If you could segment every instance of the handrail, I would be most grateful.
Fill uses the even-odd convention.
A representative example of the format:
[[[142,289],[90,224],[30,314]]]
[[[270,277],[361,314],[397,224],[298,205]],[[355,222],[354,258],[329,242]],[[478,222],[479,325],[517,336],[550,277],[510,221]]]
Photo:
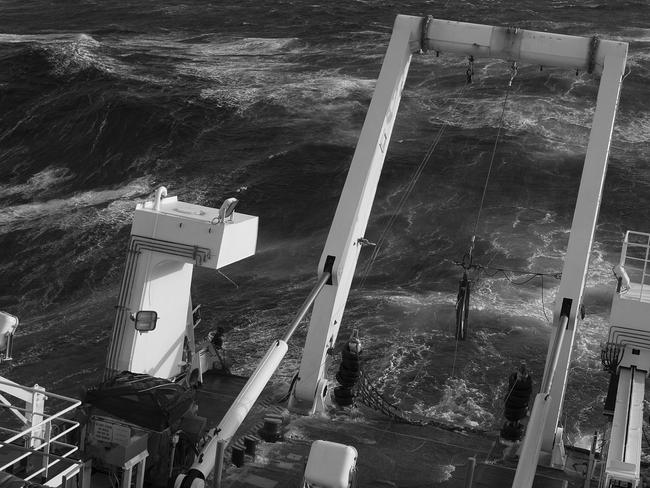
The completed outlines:
[[[41,416],[46,417],[42,421],[34,425],[29,428],[22,431],[21,433],[17,434],[9,439],[5,440],[5,442],[10,443],[15,441],[21,438],[26,434],[31,432],[51,422],[51,421],[60,417],[64,414],[69,412],[73,410],[79,406],[81,403],[80,401],[60,411],[55,414],[50,416],[46,416],[45,414],[38,414]]]
[[[79,450],[79,446],[58,440],[79,428],[81,424],[74,420],[62,417],[81,405],[81,401],[76,399],[45,391],[43,388],[24,386],[4,379],[0,379],[0,385],[10,387],[0,390],[22,401],[34,394],[39,395],[44,399],[58,399],[69,404],[57,410],[52,414],[45,413],[43,406],[37,409],[25,408],[3,402],[0,407],[12,410],[25,412],[38,422],[19,431],[8,427],[0,427],[1,431],[13,433],[9,438],[0,440],[0,453],[4,447],[15,451],[0,469],[2,471],[31,456],[37,456],[39,466],[35,466],[34,470],[30,469],[25,481],[41,476],[48,480],[50,468],[63,461],[71,464],[65,470],[70,472],[74,476],[80,471],[83,461],[68,457]],[[53,436],[52,434],[54,420],[62,427],[68,425]],[[65,448],[65,452],[61,455],[51,453],[52,446]],[[30,445],[23,446],[15,442],[27,437]]]
[[[628,230],[625,235],[623,242],[619,264],[622,268],[627,270],[631,283],[638,286],[620,292],[619,296],[627,300],[648,301],[648,297],[644,297],[644,293],[649,285],[648,278],[650,275],[650,234]],[[628,255],[628,250],[633,251],[632,255]]]
[[[67,443],[55,441],[66,434],[72,432],[81,425],[77,422],[73,422],[74,425],[56,435],[56,436],[50,438],[50,443],[55,445],[70,446]],[[18,431],[14,429],[10,429],[5,427],[0,427],[0,430],[16,433],[22,433],[22,431]],[[39,440],[45,443],[46,439],[41,437],[35,436],[31,436],[31,439]],[[37,446],[32,449],[36,450],[40,449],[43,446]]]
[[[24,452],[25,454],[0,467],[0,471],[3,471],[21,459],[25,458],[32,454],[34,454],[35,448],[26,448],[26,447],[14,444],[8,444],[4,442],[0,441],[0,449],[6,446],[11,448],[17,450]],[[64,444],[64,445],[73,447],[70,452],[68,452],[63,455],[48,454],[48,456],[58,460],[65,460],[70,461],[75,463],[81,463],[81,461],[76,460],[65,457],[68,456],[79,449],[77,446],[73,446],[68,444]]]
[[[81,401],[77,399],[65,396],[48,391],[45,394],[43,390],[37,388],[24,386],[11,381],[7,381],[0,379],[0,385],[4,385],[13,387],[32,392],[44,394],[46,397],[50,397],[70,402],[76,402],[81,405]]]
[[[67,458],[72,454],[78,451],[80,449],[75,446],[67,452],[60,456],[56,456],[50,453],[47,454],[48,459],[50,457],[56,458],[51,462],[49,462],[44,466],[28,476],[24,479],[27,481],[44,472],[47,477],[48,470],[55,465],[62,461],[70,461],[74,464],[81,466],[82,463],[83,462]]]

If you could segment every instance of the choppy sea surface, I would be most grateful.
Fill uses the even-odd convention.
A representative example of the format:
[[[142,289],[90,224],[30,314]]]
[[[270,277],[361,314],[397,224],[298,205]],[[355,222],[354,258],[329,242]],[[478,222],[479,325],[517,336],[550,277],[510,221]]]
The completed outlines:
[[[372,93],[395,16],[401,13],[628,41],[630,49],[585,295],[586,317],[579,325],[562,420],[574,439],[603,427],[602,406],[607,379],[600,366],[600,346],[607,338],[609,307],[614,286],[612,271],[625,230],[650,231],[650,95],[650,4],[645,1],[601,0],[476,0],[414,1],[356,0],[317,3],[301,0],[219,2],[150,0],[40,2],[32,0],[4,0],[0,12],[0,309],[20,316],[13,364],[0,367],[0,375],[67,393],[101,378],[134,207],[162,185],[183,201],[215,206],[231,195],[240,199],[238,210],[261,217],[257,256],[217,271],[196,270],[193,301],[204,304],[204,320],[197,332],[200,338],[219,325],[227,329],[226,344],[236,372],[248,373],[273,339],[281,335],[315,282],[318,261]],[[507,62],[476,59],[474,83],[461,95],[468,60],[443,54],[414,57],[366,237],[375,242],[384,231],[433,138],[446,125],[439,145],[388,233],[386,241],[364,280],[354,282],[340,334],[341,341],[357,326],[365,347],[366,366],[385,395],[409,411],[488,430],[500,427],[506,378],[516,365],[525,360],[539,385],[547,350],[553,302],[559,281],[547,276],[517,287],[501,274],[479,276],[471,302],[469,340],[457,343],[453,337],[454,307],[460,270],[455,264],[469,248],[511,70]],[[512,86],[477,232],[476,261],[498,267],[546,273],[561,272],[598,83],[586,73],[521,65]],[[276,380],[288,380],[296,371],[305,331],[296,336]],[[359,274],[368,263],[369,251],[361,256]],[[515,282],[527,276],[510,274]]]

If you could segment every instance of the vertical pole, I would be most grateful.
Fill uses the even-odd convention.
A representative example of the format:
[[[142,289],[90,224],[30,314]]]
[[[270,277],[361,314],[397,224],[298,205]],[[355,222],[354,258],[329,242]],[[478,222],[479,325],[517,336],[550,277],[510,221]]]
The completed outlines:
[[[533,484],[543,438],[543,430],[548,418],[548,414],[552,399],[549,393],[552,388],[551,379],[557,366],[561,346],[569,320],[568,309],[572,302],[565,299],[562,305],[565,313],[561,318],[551,351],[551,359],[547,363],[550,374],[546,375],[543,381],[540,393],[536,395],[523,442],[521,448],[520,457],[515,474],[512,488],[530,488]]]
[[[42,422],[43,420],[45,397],[44,393],[45,389],[36,384],[35,384],[33,389],[38,390],[32,393],[31,401],[26,402],[27,414],[27,418],[29,422],[29,427],[32,427]],[[42,426],[33,430],[28,441],[28,447],[33,448],[39,447],[42,443],[43,433],[44,427]]]
[[[319,265],[319,275],[331,270],[332,279],[315,300],[301,361],[298,380],[295,386],[294,399],[303,404],[296,410],[311,410],[323,379],[326,349],[335,344],[356,266],[361,246],[359,240],[364,236],[397,112],[412,53],[419,48],[422,26],[422,17],[397,16],[392,34],[375,89],[347,176]]]
[[[476,463],[476,458],[474,457],[469,457],[468,460],[467,469],[464,488],[471,488],[473,484],[473,480]]]
[[[605,56],[591,131],[586,153],[563,269],[554,312],[554,322],[559,325],[562,299],[571,299],[573,303],[567,332],[562,342],[558,366],[555,371],[550,371],[548,367],[554,351],[549,346],[545,376],[551,375],[550,407],[543,432],[542,451],[552,452],[566,387],[566,382],[578,319],[577,311],[581,305],[595,228],[597,220],[605,177],[613,127],[626,60],[627,45],[622,44],[617,53]],[[560,329],[556,325],[550,344],[554,344],[554,338]]]
[[[146,458],[145,456],[137,465],[137,467],[136,488],[143,488],[144,484],[144,480],[146,465]]]
[[[92,476],[92,459],[88,459],[83,462],[82,470],[81,477],[82,475],[81,484],[82,488],[91,488]]]
[[[32,392],[30,399],[26,401],[26,415],[27,422],[26,427],[31,427],[35,426],[43,421],[44,417],[45,389],[36,384],[32,387],[36,390]],[[25,440],[25,447],[32,449],[40,447],[43,442],[45,431],[45,427],[42,425],[32,430],[30,435]],[[31,469],[41,469],[44,465],[44,458],[38,455],[29,457],[25,460]]]
[[[213,488],[221,488],[222,485],[221,480],[224,462],[225,449],[226,445],[226,440],[219,440],[217,443],[217,447],[215,457],[215,467],[213,475]]]
[[[132,466],[127,467],[129,468],[124,468],[122,476],[122,479],[121,488],[131,488],[132,470]]]
[[[44,431],[45,433],[44,437],[45,441],[44,440],[45,445],[43,449],[43,456],[42,465],[44,469],[44,474],[43,472],[44,479],[47,479],[49,475],[49,455],[51,448],[50,440],[51,436],[51,421],[48,421],[45,425]]]

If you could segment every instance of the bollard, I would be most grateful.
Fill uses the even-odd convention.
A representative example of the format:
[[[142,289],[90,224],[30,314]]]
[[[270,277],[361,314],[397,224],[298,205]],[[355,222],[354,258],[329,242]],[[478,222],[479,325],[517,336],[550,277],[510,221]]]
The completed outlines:
[[[245,454],[249,455],[254,457],[256,452],[257,440],[255,437],[251,436],[245,436],[244,439]]]
[[[245,448],[241,445],[237,444],[232,446],[232,452],[231,459],[232,457],[232,462],[237,468],[242,467],[245,463]]]

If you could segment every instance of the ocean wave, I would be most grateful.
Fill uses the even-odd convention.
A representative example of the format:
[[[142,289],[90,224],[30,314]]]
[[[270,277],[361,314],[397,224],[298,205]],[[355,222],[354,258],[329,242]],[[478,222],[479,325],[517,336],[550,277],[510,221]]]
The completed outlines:
[[[46,50],[50,53],[50,61],[53,66],[53,73],[60,76],[75,74],[90,69],[94,69],[109,73],[114,71],[112,60],[106,56],[103,56],[98,53],[101,44],[89,35],[83,34],[79,34],[72,39],[68,40],[62,40],[54,44],[50,44],[46,46]]]
[[[641,156],[646,158],[650,156],[650,148],[648,148],[648,134],[650,134],[650,114],[646,112],[639,112],[635,113],[625,113],[618,119],[614,129],[613,143],[618,144],[622,142],[633,144],[639,144],[639,149],[641,152]]]
[[[69,76],[91,69],[107,73],[112,73],[116,71],[117,62],[111,57],[101,52],[103,45],[89,34],[80,33],[78,34],[58,34],[26,35],[0,34],[0,43],[9,43],[24,44],[37,47],[47,54],[47,58],[50,65],[52,74],[56,76]]]
[[[609,10],[618,11],[630,9],[631,10],[640,10],[647,9],[648,5],[644,2],[640,2],[632,0],[624,1],[619,0],[582,2],[577,3],[575,0],[570,0],[566,1],[562,0],[555,0],[553,6],[554,8],[578,10],[586,9],[589,10]]]
[[[574,153],[581,147],[586,148],[594,107],[578,107],[573,104],[560,104],[556,99],[513,94],[509,98],[502,122],[503,98],[475,98],[459,101],[453,110],[449,108],[440,110],[438,114],[430,118],[431,122],[448,124],[465,129],[476,129],[486,127],[498,128],[502,124],[507,131],[516,132],[524,132],[536,134],[548,141],[552,141],[554,150],[568,151]]]
[[[131,182],[119,188],[107,190],[89,191],[75,194],[67,198],[59,198],[43,201],[37,201],[0,208],[0,223],[5,233],[15,228],[29,227],[32,220],[44,220],[49,225],[53,225],[64,228],[78,224],[83,215],[74,211],[101,205],[106,205],[117,200],[127,200],[132,212],[124,218],[131,218],[134,207],[133,198],[142,197],[151,193],[150,183],[146,177]],[[37,192],[45,182],[55,181],[50,174],[57,174],[56,171],[46,171],[35,178],[35,182],[18,187],[19,190]],[[118,209],[121,214],[123,209]]]
[[[416,403],[413,410],[416,414],[446,422],[450,424],[475,428],[482,427],[491,427],[495,420],[494,415],[484,405],[488,404],[489,400],[485,392],[469,384],[466,380],[459,378],[448,378],[442,389],[442,398],[436,405],[428,406],[421,402]]]
[[[624,27],[622,30],[615,34],[608,35],[608,39],[619,41],[631,43],[650,43],[650,29],[646,28],[636,27]]]
[[[242,39],[222,40],[217,40],[209,42],[193,43],[189,45],[189,52],[203,57],[216,56],[267,56],[281,54],[296,54],[304,52],[305,48],[303,43],[297,38],[240,38]]]
[[[10,196],[19,195],[23,198],[33,198],[42,193],[47,194],[54,187],[72,179],[73,177],[66,168],[48,167],[31,176],[26,183],[13,185],[7,184],[0,184],[0,193],[5,197]]]
[[[100,41],[89,34],[61,33],[57,34],[23,35],[0,34],[0,44],[16,45],[24,48],[15,61],[20,65],[24,65],[24,69],[14,71],[18,76],[25,71],[29,73],[28,82],[32,83],[35,78],[34,72],[38,73],[42,65],[46,67],[48,74],[58,79],[68,80],[82,74],[95,74],[111,79],[116,78],[141,82],[153,85],[168,85],[175,81],[165,74],[164,67],[168,59],[173,59],[174,50],[169,41],[162,39],[154,39],[140,40],[130,35],[118,37],[109,37]],[[33,57],[32,54],[44,56],[42,60]],[[183,46],[184,51],[188,46]]]
[[[628,54],[627,63],[627,67],[630,72],[634,72],[635,75],[639,75],[643,78],[648,78],[650,73],[650,51],[633,51]],[[624,80],[629,76],[629,73],[626,73]],[[636,72],[639,71],[640,73]]]
[[[461,86],[453,86],[453,78],[445,73],[451,66],[464,66],[452,57],[444,67],[435,67],[434,72],[435,83],[431,84],[430,77],[414,85],[407,85],[404,104],[409,112],[431,112],[436,115],[429,117],[429,122],[435,124],[448,124],[452,127],[471,129],[487,127],[498,128],[501,124],[503,112],[503,127],[510,132],[522,132],[538,135],[556,150],[573,154],[585,151],[596,103],[597,82],[584,73],[577,75],[565,70],[550,69],[540,72],[530,67],[521,67],[508,96],[504,111],[504,100],[506,96],[508,67],[502,61],[484,62],[475,65],[475,81],[461,93]],[[627,142],[638,142],[646,135],[647,113],[622,102],[616,127],[617,137]],[[633,96],[637,89],[634,83],[647,81],[650,71],[649,54],[644,52],[631,52],[628,61],[628,72],[623,87],[622,100]],[[440,64],[435,57],[430,63],[434,65]]]
[[[269,65],[257,65],[253,68],[229,67],[200,67],[192,66],[189,70],[198,70],[201,76],[213,77],[219,84],[199,91],[202,98],[216,103],[219,107],[232,109],[241,115],[252,115],[256,113],[264,113],[264,107],[280,107],[290,114],[303,116],[306,110],[316,110],[326,119],[336,118],[341,123],[362,108],[357,99],[369,97],[374,87],[374,80],[367,80],[339,74],[335,70],[321,71],[313,73],[295,73],[295,66],[274,63]],[[339,123],[336,130],[342,130],[343,124]],[[349,130],[359,130],[356,126]]]

